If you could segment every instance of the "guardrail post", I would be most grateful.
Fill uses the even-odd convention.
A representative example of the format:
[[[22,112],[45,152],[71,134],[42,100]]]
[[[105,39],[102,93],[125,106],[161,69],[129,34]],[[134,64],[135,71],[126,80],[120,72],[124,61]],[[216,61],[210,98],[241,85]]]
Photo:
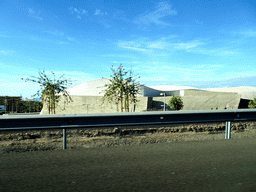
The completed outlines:
[[[228,122],[226,122],[225,131],[225,139],[230,139],[231,137],[230,125],[230,121]]]
[[[64,127],[63,132],[63,149],[66,149],[66,129]]]

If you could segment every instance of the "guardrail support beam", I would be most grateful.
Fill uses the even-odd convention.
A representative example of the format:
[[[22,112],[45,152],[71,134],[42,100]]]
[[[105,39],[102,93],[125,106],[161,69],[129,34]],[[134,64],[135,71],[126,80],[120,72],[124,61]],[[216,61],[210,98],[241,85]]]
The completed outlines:
[[[231,130],[230,121],[228,121],[227,123],[226,121],[225,132],[225,139],[230,139],[231,137]]]
[[[64,127],[63,132],[63,149],[66,149],[66,129]]]

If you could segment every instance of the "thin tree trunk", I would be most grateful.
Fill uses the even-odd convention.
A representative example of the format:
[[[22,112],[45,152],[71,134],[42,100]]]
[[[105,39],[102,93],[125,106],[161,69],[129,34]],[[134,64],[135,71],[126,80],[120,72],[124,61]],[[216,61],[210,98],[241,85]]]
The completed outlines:
[[[123,112],[123,98],[121,96],[121,112]]]
[[[129,96],[127,96],[127,112],[129,112]]]
[[[125,112],[127,112],[127,98],[125,96],[125,101],[124,106],[125,104],[124,109],[125,107]]]
[[[54,114],[56,114],[55,109],[56,104],[55,106],[55,99],[53,104],[54,106]]]
[[[48,105],[48,114],[50,114],[50,110],[51,106],[50,104],[50,100],[49,98]]]

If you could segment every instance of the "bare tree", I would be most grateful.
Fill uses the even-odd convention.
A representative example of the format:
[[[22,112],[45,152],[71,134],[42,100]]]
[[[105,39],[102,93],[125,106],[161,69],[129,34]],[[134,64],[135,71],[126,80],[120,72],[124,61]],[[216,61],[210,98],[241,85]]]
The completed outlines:
[[[115,70],[112,65],[111,69],[114,74],[112,75],[110,80],[111,84],[106,84],[105,87],[107,87],[103,99],[103,103],[106,99],[109,102],[113,102],[114,99],[116,106],[117,104],[117,112],[118,110],[118,106],[120,102],[121,112],[123,112],[123,107],[127,113],[128,111],[129,113],[129,102],[134,103],[134,112],[135,110],[135,106],[138,101],[136,98],[136,94],[137,95],[139,91],[139,86],[138,88],[139,83],[135,83],[135,80],[133,76],[133,72],[132,69],[126,72],[121,63],[120,66]],[[126,77],[128,73],[131,74],[127,77]]]
[[[45,73],[45,71],[39,71],[39,77],[31,76],[31,77],[35,79],[31,79],[27,78],[26,81],[31,81],[40,84],[41,89],[34,95],[33,96],[39,95],[38,96],[43,99],[42,100],[43,105],[45,102],[47,105],[49,115],[50,114],[56,114],[55,110],[56,108],[56,106],[59,101],[60,96],[59,95],[55,95],[61,92],[63,93],[63,95],[68,102],[69,98],[72,102],[73,101],[72,99],[66,90],[68,85],[68,80],[64,79],[62,79],[64,75],[63,75],[59,78],[63,80],[57,80],[56,82],[55,75],[52,71],[51,73],[54,75],[54,79],[52,81]]]

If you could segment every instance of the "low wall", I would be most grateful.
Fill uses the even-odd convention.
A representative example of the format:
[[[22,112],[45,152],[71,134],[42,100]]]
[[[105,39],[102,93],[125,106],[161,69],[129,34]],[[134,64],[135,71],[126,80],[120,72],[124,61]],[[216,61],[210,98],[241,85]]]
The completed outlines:
[[[71,100],[67,105],[65,98],[61,97],[59,102],[57,103],[56,110],[56,114],[70,114],[89,113],[116,113],[117,111],[117,105],[113,102],[107,102],[107,99],[104,103],[103,101],[103,97],[101,96],[71,96],[73,103]],[[148,97],[137,97],[137,100],[140,100],[136,104],[135,112],[139,112],[146,111],[147,109],[148,101]],[[42,114],[48,114],[48,111],[46,103],[44,103]],[[134,104],[132,103],[131,105],[131,102],[129,108],[130,112],[134,112]],[[120,106],[119,102],[118,108],[118,112],[121,112]]]

